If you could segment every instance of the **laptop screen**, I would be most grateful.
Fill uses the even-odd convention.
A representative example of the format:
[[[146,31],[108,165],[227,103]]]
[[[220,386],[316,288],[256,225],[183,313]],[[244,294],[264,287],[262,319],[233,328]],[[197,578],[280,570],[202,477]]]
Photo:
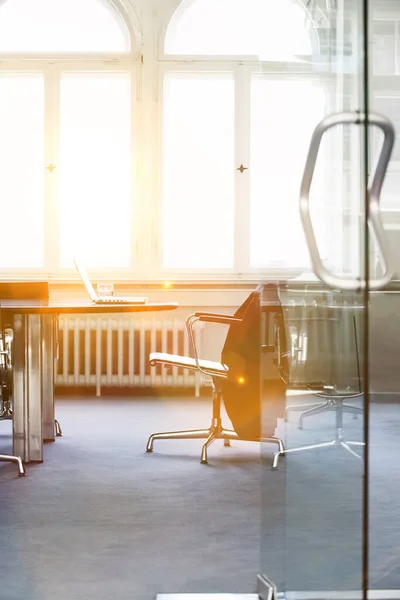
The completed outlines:
[[[79,273],[79,274],[92,301],[96,300],[97,296],[93,286],[85,269],[78,263],[76,259],[73,259],[74,264]]]

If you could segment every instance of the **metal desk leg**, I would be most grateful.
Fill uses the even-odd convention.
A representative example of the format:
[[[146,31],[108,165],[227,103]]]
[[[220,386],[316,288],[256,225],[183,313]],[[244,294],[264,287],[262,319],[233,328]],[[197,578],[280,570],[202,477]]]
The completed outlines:
[[[13,443],[13,453],[21,457],[24,462],[42,462],[43,458],[42,398],[41,321],[41,316],[36,314],[26,315],[14,314],[14,388]]]
[[[54,400],[54,345],[55,317],[52,315],[42,315],[41,318],[42,361],[41,365],[42,369],[42,399],[43,421],[43,439],[47,441],[55,441],[55,423]]]

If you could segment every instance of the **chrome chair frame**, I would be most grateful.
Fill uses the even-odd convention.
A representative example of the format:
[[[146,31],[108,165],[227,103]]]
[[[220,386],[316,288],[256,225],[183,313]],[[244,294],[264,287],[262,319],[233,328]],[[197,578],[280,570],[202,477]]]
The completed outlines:
[[[149,453],[153,451],[153,447],[155,439],[207,439],[202,447],[200,464],[208,464],[208,448],[215,440],[220,439],[224,441],[224,446],[230,447],[230,440],[266,442],[278,445],[279,452],[274,454],[284,454],[285,448],[282,440],[273,436],[257,439],[247,439],[240,437],[235,431],[223,428],[221,413],[222,389],[221,382],[228,377],[228,367],[221,363],[200,359],[198,353],[194,331],[195,324],[201,321],[229,325],[242,321],[230,315],[215,313],[196,312],[188,316],[186,320],[186,325],[193,349],[194,358],[164,353],[151,353],[149,358],[151,366],[161,364],[168,367],[179,367],[197,370],[206,375],[211,377],[213,394],[212,409],[212,418],[209,428],[203,429],[166,432],[151,434],[148,440],[146,449]]]
[[[301,410],[308,409],[300,415],[298,428],[303,430],[303,421],[304,417],[334,410],[336,415],[335,426],[335,435],[331,440],[299,447],[287,449],[276,452],[273,458],[272,469],[276,469],[278,465],[278,460],[280,456],[284,456],[291,453],[321,448],[339,446],[343,448],[358,459],[363,458],[353,450],[352,446],[361,447],[365,446],[365,442],[346,440],[343,431],[343,412],[353,413],[353,418],[357,418],[357,415],[363,413],[363,409],[358,407],[344,404],[344,400],[352,398],[361,397],[363,393],[361,390],[361,377],[355,318],[353,316],[353,327],[355,338],[355,349],[357,369],[357,373],[359,385],[359,391],[351,393],[340,393],[331,385],[322,386],[326,393],[317,392],[315,395],[326,400],[321,404],[292,405],[287,407],[285,413],[285,421],[288,422],[288,412],[291,410]]]
[[[353,414],[353,419],[357,419],[357,416],[363,412],[361,408],[345,404],[342,403],[346,399],[359,397],[361,394],[347,395],[334,397],[330,396],[328,397],[318,393],[314,393],[314,395],[322,399],[326,400],[318,404],[314,403],[310,403],[298,405],[290,405],[286,407],[285,414],[285,422],[288,422],[288,414],[290,411],[301,410],[303,411],[299,418],[298,429],[303,429],[303,419],[306,417],[315,415],[330,411],[335,411],[339,409],[348,413]]]
[[[328,447],[340,446],[358,459],[362,459],[362,457],[353,450],[352,446],[361,447],[365,446],[365,442],[357,441],[352,441],[346,440],[343,431],[343,405],[339,404],[336,410],[335,437],[327,442],[322,442],[288,449],[280,450],[274,454],[272,465],[272,469],[277,469],[279,457],[292,453],[309,450]]]
[[[13,416],[13,412],[11,406],[11,402],[9,394],[9,387],[7,378],[10,374],[11,360],[11,349],[10,340],[8,340],[5,331],[0,331],[0,353],[1,389],[0,412],[0,420],[12,420]],[[25,476],[26,472],[22,460],[20,456],[5,454],[0,453],[0,461],[5,462],[12,462],[17,464],[18,472],[18,476]]]

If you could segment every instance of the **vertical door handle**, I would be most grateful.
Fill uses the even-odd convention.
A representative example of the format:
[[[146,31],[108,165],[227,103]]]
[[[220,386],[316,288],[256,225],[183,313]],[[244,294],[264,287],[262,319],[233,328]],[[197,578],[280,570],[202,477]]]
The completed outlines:
[[[384,135],[384,141],[371,182],[368,186],[368,196],[369,208],[368,225],[375,234],[378,247],[384,262],[385,271],[379,279],[369,279],[369,289],[376,290],[384,288],[394,276],[395,270],[391,257],[390,246],[382,223],[379,204],[381,189],[390,159],[394,143],[395,133],[392,123],[383,116],[370,113],[367,119],[365,114],[357,111],[333,114],[325,118],[318,124],[313,133],[310,144],[300,189],[300,198],[299,207],[301,220],[312,264],[316,275],[330,288],[355,291],[365,288],[367,282],[359,278],[352,278],[340,277],[332,273],[324,266],[319,251],[310,215],[309,196],[320,145],[323,136],[327,130],[339,124],[374,125],[380,128]]]

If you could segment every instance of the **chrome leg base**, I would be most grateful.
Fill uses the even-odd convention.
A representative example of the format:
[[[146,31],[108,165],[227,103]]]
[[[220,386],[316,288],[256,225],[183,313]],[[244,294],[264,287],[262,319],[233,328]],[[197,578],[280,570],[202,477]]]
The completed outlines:
[[[363,412],[362,408],[357,407],[348,405],[342,404],[340,399],[331,398],[327,400],[327,401],[308,410],[307,410],[300,415],[298,427],[299,429],[303,429],[303,419],[306,417],[318,414],[329,411],[335,411],[339,410],[343,413],[344,412],[348,413],[353,414],[353,419],[357,419],[357,416]]]
[[[261,440],[248,439],[240,438],[238,434],[234,431],[223,428],[220,420],[213,420],[210,428],[206,429],[180,431],[159,433],[152,434],[147,441],[146,452],[150,453],[153,452],[154,441],[162,439],[207,439],[202,448],[200,464],[208,464],[208,456],[207,452],[208,448],[214,441],[219,439],[223,440],[225,446],[230,446],[230,441],[235,440],[264,442],[277,444],[280,452],[284,452],[284,444],[279,438],[273,437],[268,437]]]
[[[208,464],[207,450],[210,445],[217,439],[217,432],[216,430],[211,432],[205,443],[202,448],[200,464]]]
[[[316,408],[321,408],[327,405],[327,402],[317,404],[314,402],[315,403],[310,403],[295,405],[290,405],[286,407],[285,414],[284,418],[285,422],[288,422],[289,412],[292,411],[306,410]]]
[[[271,436],[273,437],[262,438],[261,442],[277,444],[279,449],[278,452],[283,454],[284,456],[285,449],[283,441],[280,439],[275,437],[275,436]]]
[[[343,448],[348,452],[357,458],[361,460],[362,457],[353,450],[352,450],[351,446],[364,446],[366,442],[352,441],[348,441],[344,439],[343,435],[341,430],[338,430],[335,438],[329,441],[284,450],[280,450],[274,453],[272,465],[272,469],[276,470],[278,467],[279,456],[284,456],[291,453],[321,448],[339,446]]]
[[[63,435],[61,427],[59,422],[56,418],[54,422],[55,426],[55,433],[57,437],[61,437]]]
[[[310,409],[303,412],[300,416],[298,426],[299,430],[303,429],[303,421],[304,417],[320,414],[324,412],[332,410],[332,407],[328,400],[327,402],[317,405]]]
[[[0,454],[0,461],[2,461],[13,462],[17,464],[18,468],[18,475],[20,476],[24,476],[27,474],[26,473],[21,457],[17,456],[10,455],[4,454]]]
[[[159,433],[152,434],[149,438],[147,444],[146,448],[146,452],[152,452],[153,450],[154,441],[157,439],[201,439],[208,438],[212,429],[201,429],[199,430],[189,430],[169,432]]]

